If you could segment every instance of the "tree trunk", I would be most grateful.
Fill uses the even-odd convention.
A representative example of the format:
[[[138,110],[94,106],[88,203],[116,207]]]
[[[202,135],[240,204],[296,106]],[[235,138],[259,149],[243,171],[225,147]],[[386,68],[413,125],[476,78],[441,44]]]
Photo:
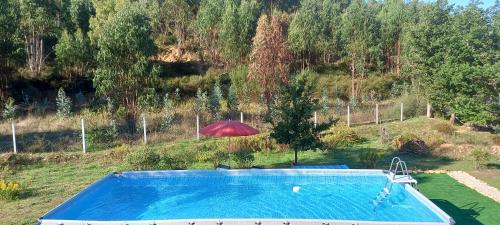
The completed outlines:
[[[398,38],[397,45],[397,50],[396,67],[396,73],[399,78],[400,76],[400,61],[401,51],[400,38]]]
[[[355,53],[353,50],[351,57],[351,74],[352,78],[351,79],[351,97],[355,97],[355,66]]]

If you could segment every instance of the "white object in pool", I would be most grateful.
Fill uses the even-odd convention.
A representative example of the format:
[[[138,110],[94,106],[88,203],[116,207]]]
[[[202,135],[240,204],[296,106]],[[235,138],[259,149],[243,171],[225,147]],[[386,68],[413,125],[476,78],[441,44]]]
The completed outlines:
[[[293,192],[299,192],[300,190],[300,186],[293,186]]]

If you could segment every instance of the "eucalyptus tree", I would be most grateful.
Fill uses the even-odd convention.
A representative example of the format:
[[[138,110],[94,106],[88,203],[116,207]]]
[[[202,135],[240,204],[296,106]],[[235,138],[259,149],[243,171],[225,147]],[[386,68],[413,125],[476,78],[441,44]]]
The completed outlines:
[[[383,4],[382,8],[378,16],[381,22],[381,42],[383,51],[382,54],[383,60],[385,63],[384,67],[386,71],[391,71],[399,76],[400,76],[401,72],[401,53],[402,49],[401,42],[402,30],[405,23],[405,9],[403,0],[386,0]]]
[[[319,13],[322,9],[322,5],[320,1],[312,0],[303,0],[299,9],[298,9],[290,23],[288,38],[288,42],[291,49],[294,53],[301,55],[302,61],[302,69],[304,69],[306,63],[309,65],[312,56],[310,56],[318,51],[318,47],[322,32],[322,20]]]
[[[74,75],[84,75],[90,68],[94,60],[93,58],[94,54],[93,48],[91,47],[90,40],[87,35],[81,29],[77,29],[73,35],[66,30],[64,30],[59,38],[58,42],[54,48],[56,56],[56,61],[61,71],[66,75],[68,75],[69,81],[71,82]]]
[[[89,22],[90,18],[94,13],[94,8],[92,3],[91,0],[71,0],[69,13],[70,11],[71,20],[74,25],[75,29],[81,29],[84,33],[88,32],[90,28],[90,24]]]
[[[222,20],[220,32],[220,39],[222,47],[222,52],[226,61],[233,61],[238,59],[241,55],[240,46],[239,48],[240,42],[239,36],[240,30],[239,23],[238,6],[236,0],[225,0],[225,7],[224,12],[222,16]]]
[[[341,37],[341,30],[342,14],[349,4],[349,0],[323,0],[320,14],[322,23],[322,34],[320,38],[320,48],[323,53],[324,63],[330,63],[330,59],[334,57],[339,57],[343,47]]]
[[[94,85],[98,94],[107,97],[116,102],[120,103],[126,108],[130,131],[135,131],[135,120],[137,113],[138,99],[143,95],[145,91],[155,86],[158,74],[158,70],[148,61],[148,58],[155,54],[157,50],[155,45],[151,37],[151,28],[149,19],[146,13],[134,4],[132,4],[119,11],[111,18],[101,28],[107,32],[101,32],[98,39],[98,44],[99,50],[97,56],[98,67],[95,72]]]
[[[201,0],[198,12],[196,18],[196,26],[199,40],[202,51],[201,56],[208,55],[208,62],[215,62],[219,61],[220,57],[219,48],[219,34],[221,23],[222,16],[224,12],[224,1]]]

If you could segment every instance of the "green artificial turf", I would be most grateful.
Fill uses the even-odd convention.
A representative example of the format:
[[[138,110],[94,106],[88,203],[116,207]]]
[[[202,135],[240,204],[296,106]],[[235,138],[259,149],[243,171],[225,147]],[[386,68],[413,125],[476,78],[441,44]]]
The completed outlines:
[[[477,192],[463,185],[452,178],[445,174],[420,174],[416,176],[419,182],[419,188],[422,193],[439,207],[451,216],[455,220],[457,225],[500,225],[500,204],[489,198],[484,196]]]

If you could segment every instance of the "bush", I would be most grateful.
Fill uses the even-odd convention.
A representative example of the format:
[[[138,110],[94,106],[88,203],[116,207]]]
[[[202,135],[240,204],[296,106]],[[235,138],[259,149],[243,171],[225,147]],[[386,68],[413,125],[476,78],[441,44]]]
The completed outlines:
[[[287,149],[287,148],[283,146],[276,143],[276,140],[272,139],[269,135],[269,133],[262,133],[262,134],[250,136],[251,137],[241,137],[236,139],[235,149],[249,148],[250,149],[255,152],[263,151],[267,151],[268,152],[274,150],[276,150]]]
[[[431,126],[432,129],[444,134],[452,135],[455,131],[455,128],[451,124],[444,122],[441,122],[433,124]]]
[[[362,142],[363,140],[353,129],[344,125],[339,125],[330,130],[330,133],[327,134],[321,138],[321,141],[331,148],[342,147],[352,146],[353,145]]]
[[[182,150],[184,151],[176,150],[169,150],[162,152],[160,156],[160,162],[158,168],[161,169],[186,169],[192,165],[197,157],[197,152],[193,150]]]
[[[234,159],[236,162],[239,168],[250,168],[255,159],[252,149],[248,148],[244,148],[237,150],[234,154]]]
[[[375,168],[376,165],[381,158],[381,155],[377,150],[373,149],[364,149],[366,150],[361,150],[359,153],[359,159],[362,165],[366,168]]]
[[[160,127],[162,131],[168,131],[172,126],[174,122],[175,110],[174,105],[172,100],[170,100],[169,96],[167,93],[164,97],[163,102],[163,109],[162,114],[163,114],[161,123],[161,127]]]
[[[229,154],[227,151],[219,149],[220,150],[217,150],[213,151],[213,153],[211,157],[211,160],[214,166],[214,168],[217,168],[219,164],[221,164],[225,162],[229,159]]]
[[[113,122],[110,126],[102,127],[96,127],[92,128],[87,132],[86,137],[89,146],[105,148],[113,147],[118,136],[118,129],[115,123]]]
[[[488,162],[491,158],[491,154],[487,151],[483,149],[474,149],[471,154],[472,159],[474,166],[476,169],[485,168]]]
[[[400,135],[393,139],[392,143],[395,147],[399,149],[400,152],[414,154],[421,155],[425,155],[429,153],[430,153],[430,149],[426,143],[415,135],[413,134],[402,134],[404,135]]]
[[[19,198],[21,194],[21,186],[18,184],[20,183],[14,182],[15,181],[9,182],[4,180],[0,180],[0,200],[14,200],[19,199]]]
[[[127,162],[133,169],[138,170],[153,170],[159,168],[160,160],[161,160],[159,155],[151,149],[146,147],[142,148],[140,148],[140,149],[131,153],[127,156]]]

